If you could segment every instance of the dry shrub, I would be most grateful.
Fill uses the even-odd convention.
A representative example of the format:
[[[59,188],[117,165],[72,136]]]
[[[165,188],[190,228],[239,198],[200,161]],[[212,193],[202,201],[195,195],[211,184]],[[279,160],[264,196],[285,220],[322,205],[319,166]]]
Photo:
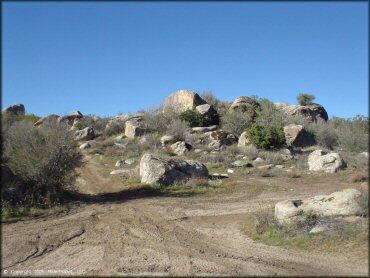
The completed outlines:
[[[202,177],[194,176],[186,182],[186,186],[194,188],[199,187],[209,186],[209,182],[208,178]]]
[[[276,165],[283,164],[283,159],[281,155],[282,153],[278,151],[263,151],[262,153],[261,151],[259,155],[264,159],[266,164],[272,164]]]
[[[272,177],[276,176],[276,169],[259,168],[256,168],[254,171],[254,175],[262,177]]]
[[[39,127],[33,127],[32,123],[27,121],[21,121],[13,124],[4,135],[4,145],[3,162],[17,178],[16,188],[13,188],[12,184],[7,182],[3,186],[3,200],[11,205],[21,204],[27,206],[45,205],[60,201],[66,189],[73,189],[72,184],[77,175],[74,169],[82,165],[82,156],[77,147],[77,143],[74,139],[74,135],[69,130],[67,125],[62,125],[50,122],[46,123]]]
[[[145,111],[142,111],[144,115],[143,125],[144,127],[159,133],[161,134],[166,132],[167,129],[169,124],[171,124],[174,119],[178,118],[176,112],[169,109],[163,110],[163,105],[160,106],[151,108]]]
[[[110,136],[117,135],[123,133],[125,130],[125,123],[124,123],[120,121],[113,121],[109,123],[104,130],[104,135],[109,137]]]
[[[301,175],[298,171],[294,170],[290,171],[285,171],[286,174],[285,175],[290,178],[300,178],[301,176]]]
[[[321,146],[329,149],[333,149],[334,147],[338,145],[338,137],[337,132],[332,124],[328,123],[321,119],[318,119],[318,121],[314,123],[308,124],[306,128],[309,133],[313,134],[314,137],[317,144]]]
[[[345,162],[346,162],[348,168],[358,169],[362,169],[367,170],[368,168],[368,158],[360,155],[357,154],[359,153],[355,153],[346,151],[340,151],[340,154]]]
[[[173,136],[178,140],[184,141],[185,140],[187,131],[189,127],[189,125],[187,122],[177,119],[176,119],[167,125],[166,133]]]
[[[357,117],[345,120],[336,118],[336,120],[338,139],[339,146],[349,151],[354,152],[368,151],[369,143],[369,121],[367,117],[357,116]]]
[[[245,148],[244,147],[244,152],[247,157],[251,160],[252,160],[256,159],[259,155],[260,151],[253,145],[251,145],[249,146]]]
[[[229,111],[224,115],[222,116],[221,120],[222,128],[226,131],[233,134],[238,137],[252,125],[252,118],[250,114],[245,112],[239,111]]]
[[[368,175],[363,173],[357,172],[352,174],[351,173],[350,180],[353,183],[363,182],[368,180]]]
[[[255,230],[258,235],[264,234],[267,230],[273,227],[278,227],[278,224],[275,218],[274,219],[274,215],[271,211],[267,210],[259,210],[254,213],[256,221],[255,226]]]

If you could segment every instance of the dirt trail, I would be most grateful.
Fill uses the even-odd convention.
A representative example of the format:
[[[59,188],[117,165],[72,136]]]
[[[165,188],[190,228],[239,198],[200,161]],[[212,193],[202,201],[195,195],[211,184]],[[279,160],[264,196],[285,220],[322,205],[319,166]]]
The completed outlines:
[[[172,197],[157,195],[127,193],[129,197],[124,199],[125,191],[116,193],[119,198],[114,195],[103,195],[99,198],[91,198],[61,215],[3,224],[2,255],[2,272],[15,275],[27,271],[29,275],[144,275],[167,275],[171,276],[220,275],[230,276],[253,275],[321,275],[367,275],[368,258],[360,259],[343,254],[331,255],[300,251],[287,250],[256,243],[243,234],[242,228],[245,223],[246,214],[274,204],[277,201],[292,197],[304,197],[319,192],[332,191],[333,187],[323,190],[321,185],[312,186],[309,190],[298,184],[292,189],[280,184],[278,179],[261,179],[253,182],[260,182],[265,189],[259,194],[253,196],[240,185],[232,192],[201,195],[190,197]],[[117,182],[110,188],[106,178],[101,177],[94,164],[89,162],[81,177],[86,180],[84,191],[91,193],[103,193],[97,183],[104,182],[105,193],[119,191]]]

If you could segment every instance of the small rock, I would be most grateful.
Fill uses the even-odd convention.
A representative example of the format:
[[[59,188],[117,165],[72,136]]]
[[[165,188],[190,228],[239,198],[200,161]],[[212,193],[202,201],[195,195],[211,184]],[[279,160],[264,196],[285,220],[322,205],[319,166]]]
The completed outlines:
[[[258,157],[252,162],[257,163],[263,163],[266,161],[260,157]]]
[[[115,165],[115,167],[120,167],[124,164],[124,160],[118,160]]]
[[[313,234],[323,232],[329,229],[330,228],[326,225],[320,224],[316,225],[308,232],[311,234]]]
[[[160,140],[161,144],[163,147],[167,145],[168,144],[172,144],[176,142],[177,141],[175,137],[171,135],[165,135],[161,137]]]
[[[170,146],[171,149],[174,154],[179,155],[183,155],[187,152],[189,152],[192,148],[193,147],[189,144],[183,141],[178,141]]]
[[[86,149],[91,148],[91,145],[87,142],[82,144],[81,144],[79,148],[82,150]]]
[[[269,164],[267,165],[257,166],[258,169],[270,169],[275,166],[273,164]]]
[[[120,143],[114,142],[114,145],[120,148],[125,148],[127,144],[128,143],[121,144],[123,143]]]
[[[234,170],[232,169],[227,169],[227,172],[230,173],[234,173]]]
[[[130,170],[128,169],[121,169],[117,170],[114,170],[109,173],[112,175],[128,175],[128,174]]]
[[[75,139],[78,140],[90,140],[94,138],[95,137],[95,133],[93,128],[91,127],[86,127],[85,129],[79,130],[75,132]]]
[[[125,162],[125,164],[131,165],[135,163],[135,159],[131,158],[129,159],[127,159],[123,162]]]
[[[284,165],[276,165],[275,167],[279,169],[283,169],[284,167]]]
[[[211,125],[213,126],[205,127],[195,127],[191,128],[191,132],[201,133],[206,132],[214,131],[217,130],[217,125]]]
[[[126,136],[125,134],[122,134],[117,136],[116,135],[115,140],[118,141],[122,140],[127,137]]]

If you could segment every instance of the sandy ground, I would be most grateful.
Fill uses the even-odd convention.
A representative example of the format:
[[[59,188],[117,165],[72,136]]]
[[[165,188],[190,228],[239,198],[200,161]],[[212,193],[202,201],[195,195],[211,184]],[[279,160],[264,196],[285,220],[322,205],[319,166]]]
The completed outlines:
[[[278,247],[269,246],[253,241],[242,232],[247,214],[273,205],[278,201],[290,198],[301,198],[319,194],[325,194],[349,186],[339,179],[335,182],[328,183],[324,180],[305,179],[263,178],[236,180],[232,190],[189,197],[175,197],[157,192],[134,190],[122,190],[122,184],[99,174],[98,166],[91,159],[82,171],[79,181],[81,196],[76,199],[76,204],[69,210],[62,213],[10,223],[2,223],[2,275],[47,275],[105,275],[198,276],[206,276],[277,275],[282,276],[343,275],[348,276],[368,274],[368,258],[359,258],[351,255],[350,251],[345,254],[334,253],[329,254],[314,252],[288,250]],[[252,183],[261,186],[263,190],[252,193],[248,188]]]

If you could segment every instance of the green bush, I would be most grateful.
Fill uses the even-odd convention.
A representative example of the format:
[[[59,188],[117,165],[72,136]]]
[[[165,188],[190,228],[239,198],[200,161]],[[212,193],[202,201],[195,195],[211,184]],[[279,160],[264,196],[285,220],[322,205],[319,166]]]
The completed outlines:
[[[303,106],[307,105],[312,104],[312,103],[315,98],[315,96],[311,94],[302,93],[297,96],[298,103]]]
[[[285,146],[286,142],[284,132],[282,126],[268,126],[270,125],[263,126],[255,123],[247,130],[246,135],[256,147],[267,150],[274,149],[278,149]]]
[[[210,124],[210,123],[209,119],[203,116],[202,114],[195,110],[191,110],[189,109],[184,112],[180,114],[179,118],[183,121],[184,121],[188,123],[190,127],[200,127],[209,126]]]
[[[3,202],[11,206],[32,206],[52,204],[61,200],[66,189],[73,189],[72,185],[76,176],[75,169],[82,164],[82,156],[78,149],[73,134],[69,131],[67,126],[54,123],[46,123],[39,127],[33,127],[32,123],[28,121],[19,121],[10,126],[3,136],[4,141],[3,146],[3,162],[2,169],[8,169],[11,174],[9,179],[5,180],[2,186],[2,193]]]

